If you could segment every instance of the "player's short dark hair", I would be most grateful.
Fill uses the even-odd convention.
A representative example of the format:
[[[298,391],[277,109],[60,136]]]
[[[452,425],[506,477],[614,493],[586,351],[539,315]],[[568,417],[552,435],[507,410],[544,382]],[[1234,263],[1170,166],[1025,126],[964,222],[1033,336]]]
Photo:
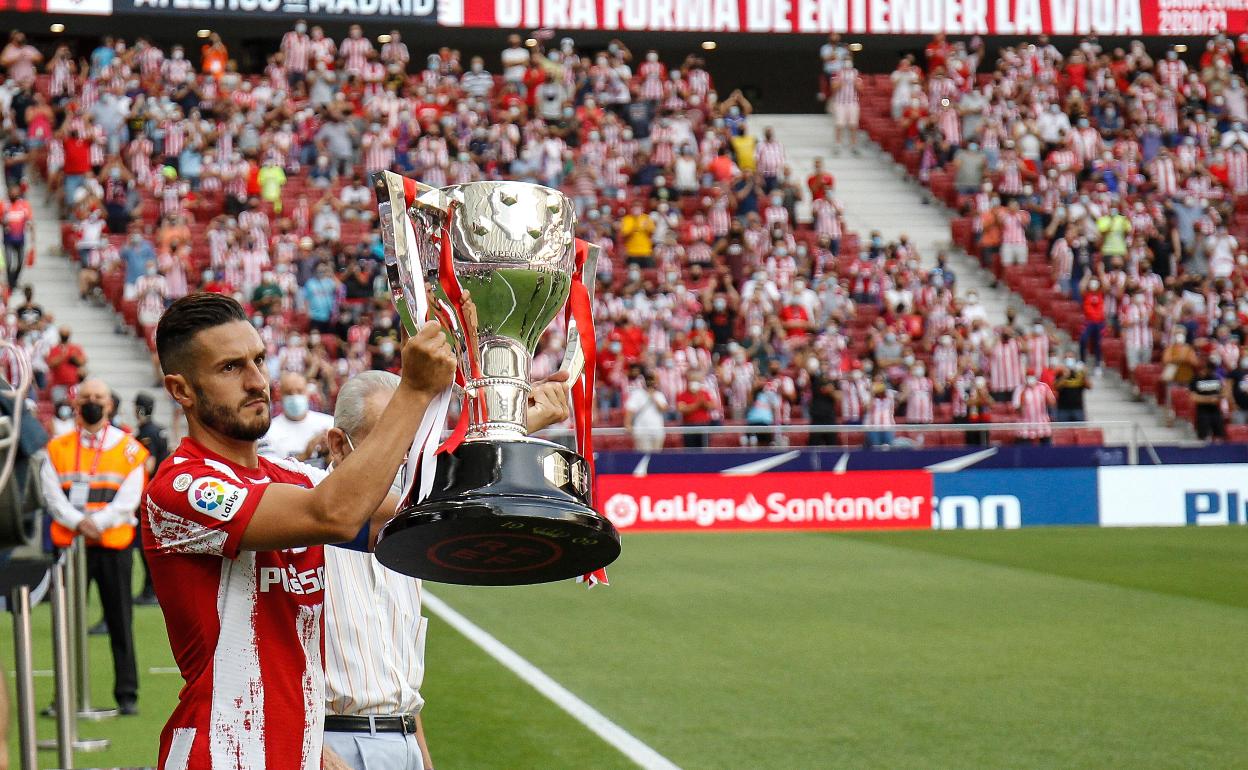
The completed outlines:
[[[161,368],[166,374],[179,373],[184,370],[193,337],[202,330],[237,321],[247,322],[248,318],[242,306],[233,298],[220,294],[208,292],[195,292],[174,301],[165,311],[158,322],[156,333],[156,347]]]

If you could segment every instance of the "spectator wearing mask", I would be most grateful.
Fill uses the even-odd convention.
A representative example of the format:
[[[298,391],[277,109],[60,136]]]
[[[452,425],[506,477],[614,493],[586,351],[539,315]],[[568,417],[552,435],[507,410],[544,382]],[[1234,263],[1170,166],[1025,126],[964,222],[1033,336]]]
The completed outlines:
[[[306,283],[302,290],[303,296],[312,328],[327,334],[333,332],[333,323],[337,313],[338,305],[342,298],[344,291],[341,285],[333,275],[332,266],[327,262],[322,262],[316,266],[315,276]]]
[[[872,428],[866,435],[866,448],[879,448],[891,445],[894,439],[893,429],[895,425],[896,395],[889,387],[882,374],[877,374],[871,385],[871,397],[864,410],[863,425]]]
[[[324,435],[333,425],[333,416],[310,410],[307,382],[301,373],[285,371],[280,378],[282,413],[272,419],[268,432],[259,442],[257,453],[271,460],[292,457],[304,462],[314,456],[324,446]]]
[[[1056,405],[1056,399],[1051,389],[1034,374],[1029,374],[1013,395],[1013,408],[1021,413],[1020,422],[1028,425],[1017,433],[1021,439],[1044,445],[1051,444],[1052,433],[1050,412]]]
[[[14,185],[9,188],[7,203],[0,201],[0,227],[3,231],[4,256],[9,288],[17,286],[25,262],[28,248],[33,249],[33,211],[25,197],[20,186]]]
[[[685,389],[676,396],[676,407],[682,419],[682,424],[687,427],[706,427],[712,424],[712,410],[714,406],[713,398],[704,381],[704,375],[698,371],[689,371]],[[709,436],[704,433],[699,434],[684,434],[683,439],[686,448],[704,448],[708,446]]]
[[[640,452],[651,453],[661,451],[665,441],[664,416],[669,408],[667,400],[659,388],[657,379],[651,372],[644,375],[644,384],[633,388],[624,403],[625,417],[624,427],[633,437],[635,449]]]
[[[1092,274],[1088,274],[1080,287],[1085,324],[1079,338],[1079,353],[1082,360],[1087,360],[1089,353],[1094,355],[1098,372],[1102,365],[1102,347],[1101,340],[1106,319],[1105,293],[1100,280]]]

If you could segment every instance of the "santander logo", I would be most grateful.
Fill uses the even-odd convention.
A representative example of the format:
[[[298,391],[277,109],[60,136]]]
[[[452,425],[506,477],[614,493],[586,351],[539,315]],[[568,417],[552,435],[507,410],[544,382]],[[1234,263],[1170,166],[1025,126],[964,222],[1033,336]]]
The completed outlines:
[[[668,495],[634,494],[620,491],[607,499],[602,509],[605,516],[620,530],[646,525],[662,529],[663,524],[692,524],[701,527],[766,524],[771,525],[800,525],[820,522],[850,525],[880,522],[918,520],[929,502],[925,496],[896,495],[888,490],[876,496],[833,495],[827,492],[814,496],[791,495],[784,491],[760,492],[761,500],[751,491],[742,496],[704,496],[694,492]]]

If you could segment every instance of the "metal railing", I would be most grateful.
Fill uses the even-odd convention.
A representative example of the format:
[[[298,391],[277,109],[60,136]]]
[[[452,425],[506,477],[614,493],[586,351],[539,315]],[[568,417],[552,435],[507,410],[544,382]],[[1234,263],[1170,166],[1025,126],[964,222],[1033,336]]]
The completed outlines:
[[[922,447],[922,435],[932,433],[1020,433],[1046,429],[1055,434],[1059,432],[1095,429],[1102,432],[1103,443],[1108,446],[1125,446],[1130,464],[1139,464],[1139,452],[1143,449],[1154,463],[1161,464],[1154,445],[1138,423],[1122,420],[1036,423],[1020,422],[916,424],[899,424],[891,426],[847,425],[793,425],[759,426],[739,424],[715,426],[694,426],[674,425],[663,428],[663,436],[769,436],[774,440],[773,447],[806,448],[816,449],[842,446],[841,442],[833,441],[829,444],[811,445],[808,437],[817,435],[844,436],[854,434],[893,434],[891,446],[897,449]],[[538,436],[562,443],[573,441],[574,431],[562,428],[552,428],[537,432]],[[622,427],[606,427],[593,430],[596,438],[634,437],[630,430]],[[805,445],[789,444],[788,437],[804,435],[808,439]],[[714,449],[732,451],[733,447],[714,447]],[[919,440],[908,439],[908,435],[917,435]]]

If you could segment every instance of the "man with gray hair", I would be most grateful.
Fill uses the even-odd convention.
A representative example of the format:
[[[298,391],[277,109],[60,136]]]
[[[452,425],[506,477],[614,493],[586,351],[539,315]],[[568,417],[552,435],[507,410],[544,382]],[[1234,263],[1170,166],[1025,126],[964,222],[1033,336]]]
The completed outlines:
[[[421,616],[421,581],[384,568],[371,554],[340,548],[325,549],[326,570],[325,623],[325,770],[433,770],[420,715],[424,701],[419,692],[423,679],[426,619]],[[338,392],[333,427],[327,433],[331,474],[374,428],[400,378],[387,371],[369,370],[349,379]],[[570,413],[565,373],[557,373],[534,387],[527,416],[530,432],[564,421]]]

